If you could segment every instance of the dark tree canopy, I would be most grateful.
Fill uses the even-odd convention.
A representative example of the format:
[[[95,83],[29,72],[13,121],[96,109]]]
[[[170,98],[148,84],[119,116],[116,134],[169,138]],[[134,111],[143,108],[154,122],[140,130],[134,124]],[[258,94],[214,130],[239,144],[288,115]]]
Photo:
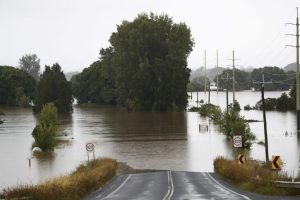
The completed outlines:
[[[33,77],[36,81],[37,80],[39,79],[40,63],[40,58],[39,60],[36,54],[28,54],[19,59],[19,66],[21,70],[23,70]]]
[[[34,96],[35,87],[36,83],[34,79],[29,75],[25,72],[19,69],[13,67],[5,66],[0,66],[0,105],[19,106],[28,106],[30,100],[32,100]]]
[[[264,74],[264,78],[266,82],[273,82],[270,84],[265,84],[265,90],[268,91],[286,90],[290,89],[293,84],[293,82],[295,78],[295,73],[291,71],[286,72],[282,69],[277,67],[267,67],[266,65],[266,67],[254,69],[252,72],[247,72],[237,69],[235,70],[236,88],[238,90],[248,90],[252,88],[252,86],[256,90],[260,90],[260,84],[255,84],[252,82],[258,82],[262,81],[262,74]],[[229,70],[224,70],[220,76],[219,77],[219,86],[223,89],[227,88],[226,87],[226,74],[228,71],[229,77],[230,78],[232,78],[232,71],[231,69]],[[229,80],[229,89],[232,90],[232,80],[233,79]],[[213,80],[216,81],[216,78]]]
[[[250,73],[237,69],[235,69],[235,79],[236,83],[235,86],[236,90],[245,90],[250,89]],[[227,79],[226,81],[227,75],[228,72],[229,81],[228,79],[228,89],[231,90],[232,90],[232,80],[233,74],[232,69],[225,69],[219,76],[219,87],[223,89],[226,89],[227,85]],[[216,78],[214,80],[216,83]]]
[[[165,15],[158,16],[151,13],[150,15],[142,14],[131,22],[125,21],[117,27],[117,32],[112,33],[110,40],[111,46],[100,51],[100,60],[96,62],[73,79],[73,93],[80,103],[88,102],[107,103],[117,103],[131,110],[151,110],[156,111],[179,110],[185,110],[187,103],[187,85],[189,78],[190,71],[187,67],[187,57],[192,50],[193,44],[190,30],[184,23],[175,24],[172,19]]]
[[[41,76],[40,80],[37,87],[35,103],[35,110],[36,112],[40,112],[43,106],[48,103],[53,102],[57,108],[59,113],[63,113],[68,112],[72,110],[72,104],[73,100],[72,95],[71,85],[66,79],[64,74],[61,70],[61,67],[57,63],[52,66],[53,67],[47,66],[46,65],[45,70]]]
[[[295,73],[286,72],[282,69],[277,67],[267,67],[267,66],[263,68],[254,69],[251,74],[251,80],[256,81],[262,81],[262,73],[264,73],[264,78],[266,82],[272,82],[272,84],[265,84],[265,90],[269,91],[280,90],[286,90],[290,89],[295,77]],[[256,90],[260,90],[260,85],[258,84],[252,84],[252,85]]]
[[[114,69],[112,63],[112,48],[102,49],[100,53],[101,57],[99,61],[92,63],[89,68],[85,68],[82,73],[79,74],[72,77],[72,88],[74,96],[77,98],[79,104],[88,102],[97,103],[101,103],[114,104],[116,103],[115,86],[115,74]]]

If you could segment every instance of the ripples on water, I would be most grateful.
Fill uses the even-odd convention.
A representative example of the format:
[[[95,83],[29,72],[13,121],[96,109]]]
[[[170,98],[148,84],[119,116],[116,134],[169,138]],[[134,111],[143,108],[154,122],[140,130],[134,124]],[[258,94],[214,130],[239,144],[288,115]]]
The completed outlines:
[[[30,155],[30,148],[33,141],[31,134],[36,122],[36,118],[32,114],[30,109],[10,108],[1,108],[5,113],[5,123],[0,126],[0,187],[6,187],[19,183],[30,182],[34,183],[47,178],[64,174],[74,169],[76,165],[87,159],[85,144],[92,141],[95,145],[95,156],[111,157],[137,168],[152,169],[169,169],[187,171],[213,171],[213,159],[219,155],[223,155],[230,158],[234,158],[236,153],[232,149],[231,145],[211,122],[195,113],[187,112],[158,113],[146,112],[128,112],[121,108],[102,106],[74,106],[74,114],[60,116],[59,131],[69,130],[74,138],[70,144],[56,149],[54,157],[45,159],[33,158],[31,168],[29,168],[27,159]],[[300,146],[295,131],[296,121],[294,112],[281,112],[267,111],[270,158],[273,155],[281,155],[285,163],[285,169],[290,171],[299,169],[299,154]],[[236,92],[236,97],[242,107],[247,104],[254,105],[260,98],[260,92]],[[211,102],[225,108],[225,92],[211,92]],[[265,160],[264,146],[255,144],[249,154],[256,159]],[[264,140],[263,123],[250,123],[251,130],[255,133],[259,141]],[[262,111],[240,111],[245,118],[262,120]],[[282,92],[267,92],[266,97],[279,97]],[[195,105],[196,93],[192,93],[194,98],[189,101],[190,106]],[[199,99],[203,99],[205,95],[199,92]],[[204,125],[209,124],[208,132]],[[199,132],[199,124],[203,125]]]

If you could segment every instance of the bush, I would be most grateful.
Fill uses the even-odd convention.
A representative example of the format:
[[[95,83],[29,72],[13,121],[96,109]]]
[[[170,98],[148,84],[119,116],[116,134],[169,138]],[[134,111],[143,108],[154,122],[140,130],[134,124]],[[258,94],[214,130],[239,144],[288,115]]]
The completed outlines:
[[[192,107],[187,111],[192,112],[199,112],[200,111],[200,107]]]
[[[211,104],[204,104],[200,106],[199,112],[201,116],[207,117],[211,118],[214,122],[214,123],[219,124],[221,119],[222,112],[219,106],[218,106]]]
[[[38,147],[42,149],[44,151],[53,150],[53,149],[55,145],[56,127],[57,121],[57,109],[54,105],[53,103],[49,103],[44,106],[43,106],[39,119],[38,123],[34,129],[32,133],[33,138],[34,137],[35,141],[33,145],[33,147]]]
[[[240,116],[239,112],[238,112],[233,109],[229,109],[228,112],[224,112],[222,116],[222,119],[220,125],[220,130],[225,134],[228,139],[232,140],[233,136],[240,135],[242,136],[242,144],[243,148],[249,148],[252,146],[252,142],[256,139],[255,135],[251,132],[249,125],[242,116]]]
[[[229,109],[232,108],[237,111],[240,111],[241,110],[239,102],[236,100],[235,100],[233,104],[231,104],[233,103],[229,104],[228,108],[229,106]]]
[[[219,157],[214,160],[214,169],[217,174],[226,179],[243,188],[252,192],[255,192],[263,194],[274,195],[290,195],[299,194],[300,191],[296,189],[284,188],[279,188],[275,185],[274,181],[284,179],[289,179],[286,175],[275,172],[271,170],[270,163],[260,163],[256,161],[252,160],[245,161],[247,163],[242,165],[233,160],[229,160],[223,157]]]
[[[252,110],[253,109],[248,103],[245,107],[244,105],[244,110]]]
[[[88,163],[80,165],[76,170],[69,175],[56,178],[47,181],[41,184],[37,185],[31,185],[19,186],[16,188],[11,188],[4,190],[3,194],[0,194],[0,199],[14,199],[51,200],[63,199],[66,200],[72,200],[83,199],[87,195],[96,190],[101,186],[102,186],[116,174],[117,164],[116,160],[109,159],[97,159]]]
[[[252,146],[252,142],[256,139],[255,135],[251,132],[249,125],[244,118],[240,115],[238,111],[237,112],[239,105],[237,102],[237,105],[235,109],[233,108],[229,108],[228,112],[222,112],[219,106],[216,106],[212,104],[204,104],[200,107],[199,111],[200,115],[204,117],[208,117],[213,120],[214,123],[220,125],[220,130],[229,140],[233,140],[233,136],[240,135],[242,136],[242,147],[248,149]]]

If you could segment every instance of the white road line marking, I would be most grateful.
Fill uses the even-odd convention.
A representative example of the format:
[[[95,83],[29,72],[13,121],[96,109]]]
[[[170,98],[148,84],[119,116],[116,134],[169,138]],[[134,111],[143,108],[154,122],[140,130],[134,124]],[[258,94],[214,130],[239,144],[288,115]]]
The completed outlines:
[[[173,195],[174,191],[174,186],[172,177],[172,173],[170,170],[170,174],[171,186],[171,191],[170,195],[168,199],[170,200]]]
[[[109,197],[119,191],[126,183],[130,178],[132,175],[131,173],[129,176],[128,174],[128,176],[121,185],[112,192],[103,198],[104,199],[108,198]],[[102,196],[100,195],[95,198],[97,199],[101,197]]]
[[[166,195],[164,196],[163,200],[170,200],[173,195],[174,191],[174,187],[172,178],[171,171],[168,171],[167,176],[168,174],[168,191]]]
[[[208,173],[205,173],[211,180],[224,189],[241,197],[248,200],[252,200],[250,198],[246,196],[236,192],[224,186],[215,179]]]
[[[171,188],[170,183],[170,178],[169,171],[167,172],[168,182],[168,190],[166,194],[163,199],[163,200],[167,200],[168,197],[170,193],[170,186]]]

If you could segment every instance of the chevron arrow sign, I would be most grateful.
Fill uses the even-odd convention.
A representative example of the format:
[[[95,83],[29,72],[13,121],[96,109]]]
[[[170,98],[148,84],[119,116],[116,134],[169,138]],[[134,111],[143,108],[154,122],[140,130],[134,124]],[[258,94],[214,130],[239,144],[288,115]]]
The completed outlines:
[[[281,161],[280,156],[272,156],[272,169],[275,170],[280,170],[281,168]]]
[[[241,154],[239,154],[238,157],[238,163],[241,164],[245,164],[245,159],[246,161],[245,155]]]

